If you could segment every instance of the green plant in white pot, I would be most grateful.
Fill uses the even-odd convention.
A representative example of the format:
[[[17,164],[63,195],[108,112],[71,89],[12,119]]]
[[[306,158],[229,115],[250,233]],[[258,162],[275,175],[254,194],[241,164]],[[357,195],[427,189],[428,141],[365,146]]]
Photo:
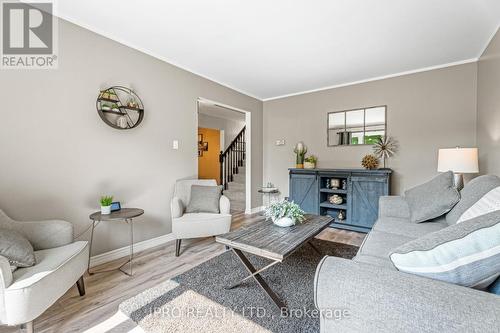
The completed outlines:
[[[106,215],[110,214],[111,212],[111,207],[113,200],[113,196],[102,196],[100,199],[101,210],[101,214]]]
[[[316,156],[314,155],[310,155],[304,159],[304,168],[307,169],[314,169],[316,166],[317,160],[318,160]]]
[[[305,213],[298,205],[293,202],[282,200],[284,201],[274,203],[267,207],[265,211],[266,220],[272,219],[273,223],[281,227],[288,227],[304,221],[305,217],[304,215]]]

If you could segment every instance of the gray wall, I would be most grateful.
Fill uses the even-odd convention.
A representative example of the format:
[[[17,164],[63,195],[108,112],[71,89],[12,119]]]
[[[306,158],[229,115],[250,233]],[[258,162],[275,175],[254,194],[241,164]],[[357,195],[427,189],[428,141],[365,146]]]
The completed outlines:
[[[199,127],[215,129],[224,130],[224,150],[230,145],[232,141],[239,133],[245,125],[244,116],[242,113],[243,120],[239,121],[230,119],[225,119],[200,113],[199,113],[198,117],[198,121]]]
[[[480,171],[484,173],[500,175],[500,32],[498,31],[478,62],[478,84],[477,107],[478,114],[477,127],[477,134],[480,157]]]
[[[197,98],[201,97],[252,112],[252,206],[260,206],[261,199],[256,190],[262,180],[262,102],[185,71],[64,21],[59,22],[59,70],[0,71],[0,89],[2,97],[0,143],[1,168],[0,179],[0,207],[13,218],[21,220],[59,218],[74,222],[76,235],[89,227],[89,214],[98,209],[98,197],[103,194],[112,194],[127,207],[142,207],[147,213],[137,220],[135,236],[138,242],[171,232],[170,201],[176,179],[197,175]],[[107,85],[131,85],[143,100],[146,109],[143,123],[135,130],[117,131],[103,123],[96,112],[95,103],[99,90]],[[93,255],[128,245],[128,227],[123,223],[102,223],[96,231]],[[180,150],[172,150],[173,139],[179,140]]]
[[[396,138],[400,146],[399,153],[389,161],[388,166],[394,169],[392,193],[401,193],[403,189],[419,184],[437,173],[437,153],[439,148],[459,146],[467,147],[476,145],[476,83],[477,65],[473,63],[344,87],[332,89],[264,102],[264,182],[271,181],[279,187],[284,195],[288,195],[288,175],[287,168],[294,166],[295,160],[293,147],[297,141],[304,141],[309,148],[309,153],[319,156],[319,168],[360,167],[360,161],[364,155],[372,152],[372,146],[326,147],[326,126],[327,112],[379,105],[387,105],[387,122],[388,134]],[[286,146],[276,146],[274,142],[279,139],[286,139]]]

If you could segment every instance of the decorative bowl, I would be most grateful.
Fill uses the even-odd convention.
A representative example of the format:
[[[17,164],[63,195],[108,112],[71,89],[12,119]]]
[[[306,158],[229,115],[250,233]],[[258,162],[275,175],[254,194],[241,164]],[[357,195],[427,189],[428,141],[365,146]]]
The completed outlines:
[[[337,205],[339,205],[343,203],[343,198],[340,196],[336,194],[332,195],[329,199],[330,203]]]
[[[274,224],[280,227],[288,227],[294,225],[295,225],[295,223],[292,219],[287,217],[284,217],[273,221]]]

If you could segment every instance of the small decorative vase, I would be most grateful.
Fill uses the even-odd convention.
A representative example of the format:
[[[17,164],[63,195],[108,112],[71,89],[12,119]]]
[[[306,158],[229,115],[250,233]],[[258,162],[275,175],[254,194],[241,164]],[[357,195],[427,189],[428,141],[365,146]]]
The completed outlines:
[[[109,215],[111,212],[111,206],[101,206],[101,214],[105,215]]]
[[[278,226],[281,227],[287,227],[291,226],[295,224],[293,220],[292,219],[287,217],[282,217],[284,218],[274,219],[273,218],[273,223]]]
[[[309,162],[304,162],[303,167],[306,169],[314,169],[316,167],[315,163]]]
[[[124,116],[119,116],[116,121],[116,125],[121,128],[124,129],[128,127],[127,118]]]
[[[331,178],[333,179],[330,179],[330,188],[333,189],[338,189],[340,185],[340,180],[335,178]]]
[[[329,199],[330,203],[337,205],[339,205],[343,203],[343,198],[340,196],[336,194],[332,195]]]
[[[337,217],[339,221],[340,220],[341,221],[345,219],[345,214],[343,210],[340,210]]]

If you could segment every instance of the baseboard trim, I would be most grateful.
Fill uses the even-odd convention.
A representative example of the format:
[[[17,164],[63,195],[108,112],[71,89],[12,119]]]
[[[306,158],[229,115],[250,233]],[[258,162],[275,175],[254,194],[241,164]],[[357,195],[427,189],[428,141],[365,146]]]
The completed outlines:
[[[111,261],[125,257],[129,256],[129,246],[127,246],[97,255],[90,257],[90,267],[97,266]],[[165,244],[176,239],[172,233],[164,235],[147,240],[135,243],[133,246],[134,254],[151,248]]]
[[[249,211],[248,208],[245,212],[245,214],[249,215],[258,213],[264,210],[265,208],[265,206],[258,206],[260,207],[255,207],[250,209]]]

